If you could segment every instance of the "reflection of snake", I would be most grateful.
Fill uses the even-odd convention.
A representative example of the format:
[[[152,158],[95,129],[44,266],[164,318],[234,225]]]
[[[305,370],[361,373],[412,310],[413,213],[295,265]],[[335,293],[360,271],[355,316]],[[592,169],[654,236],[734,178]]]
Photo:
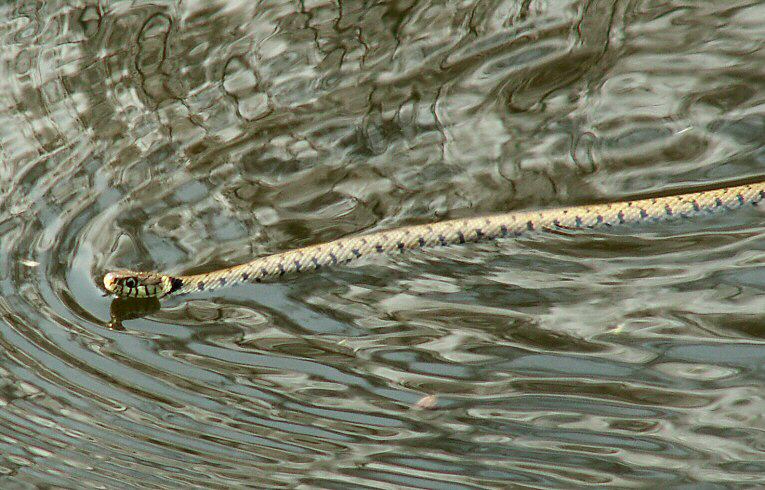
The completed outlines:
[[[750,184],[672,196],[620,202],[511,213],[404,227],[364,235],[349,237],[255,259],[248,263],[203,274],[184,276],[173,276],[150,272],[116,271],[105,274],[104,285],[109,292],[122,297],[160,297],[173,294],[181,294],[233,285],[245,281],[261,281],[294,272],[304,272],[374,254],[433,246],[464,243],[509,236],[513,237],[537,230],[591,228],[655,221],[706,214],[722,209],[730,209],[757,204],[765,199],[765,182]]]

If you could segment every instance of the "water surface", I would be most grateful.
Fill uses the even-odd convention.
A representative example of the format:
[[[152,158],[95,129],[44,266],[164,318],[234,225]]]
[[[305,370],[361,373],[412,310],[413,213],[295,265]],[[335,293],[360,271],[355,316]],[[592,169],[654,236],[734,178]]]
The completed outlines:
[[[765,227],[756,208],[698,220],[594,232],[568,232],[379,258],[268,284],[255,284],[140,306],[114,303],[99,288],[103,273],[117,267],[183,272],[211,271],[258,256],[366,231],[477,214],[649,196],[761,178],[765,161],[762,76],[765,2],[539,1],[452,2],[75,2],[22,3],[0,7],[0,415],[0,486],[12,488],[53,487],[154,488],[255,486],[296,488],[569,488],[575,486],[715,486],[765,484],[763,338]],[[434,407],[416,407],[424,396]]]

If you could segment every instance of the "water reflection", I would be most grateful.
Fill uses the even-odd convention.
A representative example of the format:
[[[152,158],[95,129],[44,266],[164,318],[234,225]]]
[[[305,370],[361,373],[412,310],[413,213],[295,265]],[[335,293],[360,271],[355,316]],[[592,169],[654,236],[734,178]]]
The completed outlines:
[[[3,70],[0,95],[0,486],[179,487],[185,486],[496,488],[511,486],[761,484],[762,342],[762,219],[754,210],[692,222],[607,233],[567,233],[390,257],[287,280],[158,302],[113,301],[102,296],[100,279],[106,270],[123,267],[188,273],[225,267],[261,255],[366,231],[437,219],[548,205],[590,202],[758,177],[763,156],[759,48],[765,11],[762,2],[686,3],[504,1],[351,3],[261,2],[106,2],[86,6],[53,1],[0,6]]]
[[[156,298],[147,298],[143,299],[127,298],[119,298],[111,301],[110,310],[110,320],[108,324],[109,328],[116,330],[126,330],[122,322],[139,318],[158,312],[160,308],[160,301]]]

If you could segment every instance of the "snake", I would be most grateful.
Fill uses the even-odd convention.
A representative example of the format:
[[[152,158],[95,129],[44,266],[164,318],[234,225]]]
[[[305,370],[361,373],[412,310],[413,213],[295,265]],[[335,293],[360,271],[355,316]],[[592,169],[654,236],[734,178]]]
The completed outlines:
[[[133,298],[160,298],[216,289],[250,281],[258,282],[276,279],[287,274],[307,272],[352,261],[366,256],[424,248],[520,236],[539,231],[589,229],[663,221],[714,213],[723,210],[730,210],[751,205],[756,206],[765,199],[765,181],[667,196],[595,204],[512,212],[468,218],[463,218],[397,228],[341,238],[323,243],[256,258],[246,263],[206,273],[190,275],[175,275],[144,271],[117,270],[104,274],[103,282],[106,291],[118,297]]]

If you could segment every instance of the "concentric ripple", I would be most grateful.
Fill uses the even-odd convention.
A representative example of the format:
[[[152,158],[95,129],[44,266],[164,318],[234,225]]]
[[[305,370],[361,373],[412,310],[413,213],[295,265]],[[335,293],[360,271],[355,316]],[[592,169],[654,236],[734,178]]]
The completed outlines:
[[[271,284],[250,285],[158,303],[113,301],[100,291],[100,275],[114,267],[192,272],[213,270],[266,254],[368,230],[504,210],[618,199],[764,176],[760,45],[765,7],[757,2],[699,5],[633,2],[440,2],[327,3],[243,2],[42,2],[0,7],[3,76],[0,99],[0,487],[127,488],[467,488],[706,485],[763,482],[763,339],[765,228],[758,210],[609,233],[562,233],[382,258]]]

